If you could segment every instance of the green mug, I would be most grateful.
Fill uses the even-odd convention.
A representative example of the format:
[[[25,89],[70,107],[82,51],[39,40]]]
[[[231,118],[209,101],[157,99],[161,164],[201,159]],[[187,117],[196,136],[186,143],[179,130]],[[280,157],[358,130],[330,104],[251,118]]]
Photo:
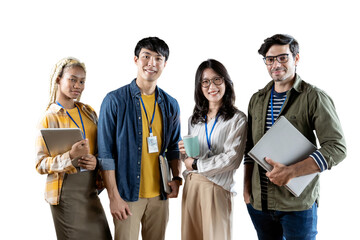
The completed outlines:
[[[198,157],[200,152],[199,151],[199,143],[198,136],[197,136],[188,135],[183,137],[183,140],[186,153],[188,156],[194,158],[194,157]]]

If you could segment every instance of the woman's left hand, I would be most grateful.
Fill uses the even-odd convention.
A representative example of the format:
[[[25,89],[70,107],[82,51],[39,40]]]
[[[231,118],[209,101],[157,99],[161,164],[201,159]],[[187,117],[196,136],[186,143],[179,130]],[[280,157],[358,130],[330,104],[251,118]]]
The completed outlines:
[[[78,161],[78,164],[81,168],[89,170],[94,170],[96,168],[97,162],[96,157],[93,155],[89,154],[85,156],[80,158]]]
[[[192,167],[193,161],[194,163],[194,158],[188,157],[190,158],[187,158],[184,160],[185,166],[188,171],[190,171],[194,170]]]

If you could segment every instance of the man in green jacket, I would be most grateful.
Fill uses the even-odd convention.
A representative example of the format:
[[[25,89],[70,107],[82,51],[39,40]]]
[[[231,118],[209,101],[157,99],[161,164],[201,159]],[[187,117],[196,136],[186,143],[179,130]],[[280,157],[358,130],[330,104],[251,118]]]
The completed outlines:
[[[248,136],[244,164],[245,168],[244,179],[244,199],[259,239],[283,240],[283,236],[287,239],[315,239],[317,232],[317,203],[319,196],[319,173],[297,198],[284,187],[292,178],[318,172],[320,173],[336,165],[346,157],[346,149],[345,140],[333,101],[325,92],[303,81],[296,72],[296,67],[299,62],[299,46],[297,41],[289,35],[277,34],[265,40],[258,51],[263,57],[268,71],[272,79],[265,87],[254,94],[249,102],[248,113]],[[277,163],[275,159],[265,159],[273,168],[272,172],[267,172],[250,158],[247,154],[273,124],[280,115],[284,116],[310,141],[316,146],[316,136],[321,146],[305,159],[295,164],[287,166]]]

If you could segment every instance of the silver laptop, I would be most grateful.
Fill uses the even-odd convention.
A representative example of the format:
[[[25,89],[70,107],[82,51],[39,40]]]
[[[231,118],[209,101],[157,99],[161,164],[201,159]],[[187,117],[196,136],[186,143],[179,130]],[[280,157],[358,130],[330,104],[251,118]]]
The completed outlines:
[[[266,170],[271,171],[273,167],[265,161],[265,156],[276,162],[286,165],[290,165],[305,159],[318,148],[314,145],[293,126],[284,116],[280,116],[274,124],[249,152],[248,155],[253,158],[256,162]],[[285,186],[292,194],[298,197],[318,173],[311,174],[294,178]]]
[[[171,180],[171,174],[169,166],[166,158],[165,158],[161,155],[159,155],[159,162],[160,166],[161,174],[164,190],[165,192],[169,194],[171,193],[171,189],[169,185],[168,184]]]
[[[47,129],[42,129],[40,130],[48,150],[51,156],[53,157],[60,154],[64,153],[70,150],[73,144],[83,139],[81,131],[79,128],[45,128]]]

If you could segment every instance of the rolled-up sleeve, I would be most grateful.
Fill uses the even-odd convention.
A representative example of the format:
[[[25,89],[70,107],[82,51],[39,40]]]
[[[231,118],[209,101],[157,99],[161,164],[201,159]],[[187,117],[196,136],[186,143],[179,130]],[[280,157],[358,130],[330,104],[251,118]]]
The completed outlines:
[[[312,121],[314,124],[314,128],[319,141],[320,147],[316,152],[310,155],[318,165],[321,171],[327,170],[336,165],[343,160],[346,156],[346,145],[344,136],[340,122],[333,102],[331,98],[326,94],[322,91],[318,89],[317,94],[313,101],[311,105],[311,109],[313,118]]]

